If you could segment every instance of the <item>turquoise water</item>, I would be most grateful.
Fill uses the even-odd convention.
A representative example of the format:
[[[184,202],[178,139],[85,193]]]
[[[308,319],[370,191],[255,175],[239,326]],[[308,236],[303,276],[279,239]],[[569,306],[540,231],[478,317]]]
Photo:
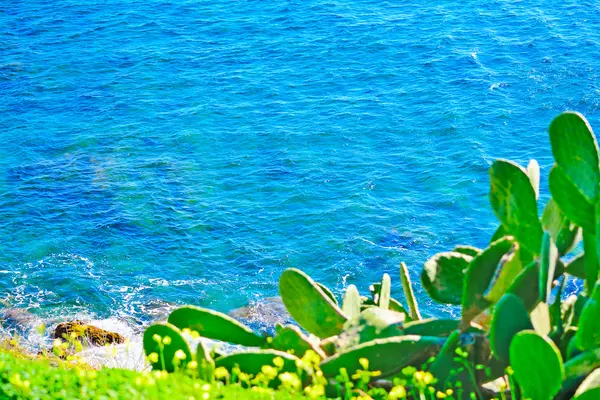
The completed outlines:
[[[416,282],[427,257],[462,243],[485,246],[497,224],[488,204],[488,167],[499,156],[525,163],[535,157],[542,166],[542,193],[547,196],[546,176],[552,162],[546,130],[551,118],[567,108],[585,113],[593,126],[599,126],[600,6],[594,1],[469,1],[463,2],[313,1],[178,1],[32,2],[5,3],[0,9],[0,287],[10,306],[26,308],[39,315],[67,316],[82,312],[98,318],[131,317],[138,323],[148,322],[148,312],[162,304],[191,303],[226,311],[277,294],[277,277],[286,267],[299,267],[338,292],[352,282],[363,291],[384,272],[392,273],[399,298],[397,264],[406,261]],[[425,310],[432,315],[445,312],[428,304],[418,288]]]

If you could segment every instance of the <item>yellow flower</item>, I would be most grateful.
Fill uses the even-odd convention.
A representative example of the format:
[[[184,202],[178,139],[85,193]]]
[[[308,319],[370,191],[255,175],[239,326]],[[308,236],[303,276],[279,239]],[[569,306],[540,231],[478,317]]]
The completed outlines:
[[[196,361],[191,361],[191,362],[187,364],[187,368],[190,369],[197,369],[198,365]]]
[[[324,396],[325,394],[324,386],[322,385],[317,385],[319,384],[315,385],[309,386],[304,389],[306,395],[311,398],[319,398]]]
[[[182,350],[180,349],[176,351],[174,357],[179,360],[185,360],[187,357],[186,353]]]
[[[273,367],[268,365],[265,365],[261,367],[261,371],[269,381],[273,380],[276,376],[277,378],[278,371],[277,369]]]
[[[298,376],[294,373],[293,373],[286,372],[279,375],[279,380],[280,380],[283,387],[294,390],[295,391],[299,391],[301,387],[301,382]]]
[[[158,343],[162,343],[161,342],[162,339],[160,335],[156,334],[155,333],[152,337],[153,340]]]
[[[368,370],[369,364],[369,360],[366,358],[360,358],[359,361],[360,365],[362,366],[364,370]]]
[[[170,345],[171,343],[171,337],[167,336],[162,339],[162,343],[165,345]]]
[[[216,379],[223,379],[228,377],[229,375],[229,373],[226,368],[222,367],[215,368],[214,375]]]
[[[306,363],[310,365],[315,365],[315,366],[319,364],[321,360],[320,356],[313,350],[309,349],[302,358],[302,360]]]
[[[284,361],[282,357],[277,357],[273,359],[273,363],[278,369],[282,369],[284,365]]]
[[[152,363],[157,363],[159,359],[159,355],[155,352],[152,353],[148,355],[148,360]]]
[[[405,399],[407,394],[404,386],[396,386],[394,387],[393,387],[389,394],[388,399],[391,400]]]

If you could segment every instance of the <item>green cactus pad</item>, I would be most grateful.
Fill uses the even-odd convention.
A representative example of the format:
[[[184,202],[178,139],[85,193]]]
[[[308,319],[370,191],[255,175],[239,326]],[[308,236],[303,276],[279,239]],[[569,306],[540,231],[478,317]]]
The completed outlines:
[[[403,368],[409,365],[419,365],[437,353],[441,348],[446,339],[434,337],[425,337],[413,335],[408,335],[374,340],[349,349],[323,361],[321,365],[321,369],[326,377],[333,377],[339,374],[340,368],[345,368],[351,376],[359,369],[363,369],[359,361],[363,357],[369,360],[369,370],[382,372],[379,377],[383,378],[397,374]]]
[[[343,312],[315,283],[311,278],[301,271],[293,268],[284,271],[280,277],[279,286],[280,293],[284,304],[290,314],[304,329],[320,338],[325,338],[336,335],[340,333],[347,318]]]
[[[585,287],[589,294],[592,292],[596,283],[598,276],[598,271],[599,269],[597,251],[598,250],[597,243],[597,235],[591,234],[587,231],[583,230],[583,243],[585,258],[584,262],[585,278]]]
[[[429,336],[446,337],[459,328],[461,320],[431,318],[418,321],[410,322],[404,325],[404,335],[410,335]],[[483,329],[473,324],[464,332],[471,333],[484,333]]]
[[[566,380],[563,386],[567,388],[571,387],[589,374],[594,370],[600,367],[600,348],[594,348],[594,349],[586,351],[573,357],[566,361],[564,366],[565,370]]]
[[[600,346],[600,283],[597,283],[589,299],[585,303],[579,319],[579,324],[577,332],[575,336],[575,342],[579,350],[586,350]]]
[[[554,279],[554,274],[556,269],[556,265],[558,257],[558,250],[553,241],[549,233],[545,232],[543,236],[542,245],[540,256],[539,285],[539,300],[542,302],[548,303],[552,289],[552,283]]]
[[[372,297],[372,301],[374,305],[377,305],[380,292],[381,288],[381,282],[376,282],[378,283],[374,283],[369,286],[369,290]]]
[[[338,349],[345,349],[379,338],[403,335],[403,328],[406,315],[402,313],[398,313],[390,310],[378,307],[371,307],[363,311],[356,317],[347,321],[344,326],[344,330],[339,336],[337,343]]]
[[[567,218],[557,205],[553,198],[550,198],[546,205],[541,219],[543,228],[545,231],[549,232],[557,247],[559,254],[562,255],[569,253],[582,239],[580,228],[569,220]]]
[[[519,298],[512,294],[506,294],[497,302],[494,312],[490,332],[490,347],[495,357],[505,362],[509,362],[509,354],[510,344],[514,336],[521,331],[534,329],[527,310]]]
[[[206,382],[212,382],[215,367],[215,363],[210,354],[203,343],[199,342],[197,347],[196,354],[196,361],[198,365],[197,369],[200,379]]]
[[[565,268],[565,272],[572,276],[579,277],[577,278],[585,279],[585,253],[582,253],[573,259],[567,264]]]
[[[579,193],[593,205],[598,195],[598,187],[600,180],[600,172],[598,150],[598,145],[592,130],[587,121],[581,114],[573,112],[565,112],[554,119],[551,124],[549,130],[552,152],[559,167],[573,184]],[[563,205],[558,201],[559,207]]]
[[[406,317],[406,321],[410,321],[409,314],[409,313],[403,305],[397,300],[393,298],[390,298],[390,305],[389,310],[394,311],[406,314],[407,318]]]
[[[291,325],[284,326],[278,323],[275,328],[275,335],[269,342],[268,346],[272,349],[288,352],[298,357],[303,357],[307,350],[311,350],[315,351],[320,356],[324,359],[325,355],[319,346],[311,341],[305,334],[304,335],[298,327]]]
[[[539,163],[535,159],[531,159],[527,167],[526,171],[532,187],[534,190],[536,201],[539,197],[540,174],[540,170]]]
[[[402,287],[407,301],[410,312],[410,319],[417,321],[422,319],[414,291],[412,286],[408,269],[405,263],[401,261],[400,266],[400,274]]]
[[[381,287],[379,293],[378,301],[378,305],[380,308],[389,309],[389,305],[391,294],[391,280],[390,276],[385,272],[382,279]]]
[[[595,400],[600,399],[600,369],[596,369],[589,375],[585,379],[578,388],[573,399],[576,400]]]
[[[255,350],[249,351],[235,353],[219,358],[215,361],[215,368],[223,367],[230,371],[237,365],[243,373],[255,375],[261,372],[262,366],[268,365],[273,366],[273,360],[278,357],[282,358],[284,362],[281,372],[289,372],[296,371],[296,361],[298,358],[288,353],[275,350]]]
[[[436,387],[444,389],[446,381],[450,375],[451,372],[454,368],[455,361],[454,360],[456,355],[455,352],[458,346],[460,346],[461,336],[460,331],[457,330],[452,332],[435,358],[428,371],[438,380]]]
[[[509,236],[510,235],[507,230],[503,225],[500,225],[496,230],[492,236],[491,240],[490,238],[490,243],[494,242],[500,239],[505,236]]]
[[[565,375],[565,370],[560,352],[552,341],[539,335],[533,331],[521,331],[513,337],[510,347],[510,364],[514,371],[514,375],[517,382],[521,387],[524,397],[539,400],[551,400],[559,391]]]
[[[179,368],[184,368],[187,363],[192,360],[192,354],[187,342],[182,336],[180,331],[177,327],[167,323],[162,323],[149,326],[144,332],[143,339],[143,345],[146,356],[148,357],[153,353],[159,354],[159,361],[151,363],[153,369],[160,370],[164,370],[168,372],[173,372],[176,368],[174,361],[175,354],[178,350],[182,350],[187,357],[181,361]],[[164,347],[161,352],[160,346],[154,338],[160,338]],[[170,344],[163,343],[166,337],[170,338]]]
[[[533,310],[537,305],[539,301],[539,263],[535,261],[522,270],[508,290],[507,293],[511,293],[519,297],[525,306],[529,311]]]
[[[481,253],[483,250],[476,247],[471,246],[467,245],[457,245],[452,251],[467,255],[474,257]],[[506,235],[501,235],[504,236]]]
[[[553,198],[558,206],[568,219],[584,230],[595,234],[594,213],[594,203],[589,202],[577,189],[574,184],[559,166],[554,165],[549,174],[549,185]]]
[[[361,300],[360,295],[356,286],[351,284],[346,289],[342,305],[342,309],[345,315],[350,319],[357,316],[361,310]]]
[[[490,199],[492,207],[497,217],[508,233],[516,238],[523,247],[533,254],[537,254],[541,248],[542,228],[539,220],[535,192],[526,170],[515,163],[505,160],[496,160],[490,169]]]
[[[463,325],[468,325],[471,321],[492,303],[484,298],[484,294],[492,281],[498,264],[502,258],[512,248],[515,238],[508,236],[494,242],[482,253],[473,259],[468,268],[465,276],[462,293],[462,317]]]
[[[436,254],[425,263],[421,277],[422,285],[432,299],[440,303],[447,303],[457,305],[461,303],[464,273],[473,257],[461,253],[453,252],[445,252]]]
[[[494,275],[488,287],[484,293],[484,298],[492,304],[497,302],[506,292],[523,269],[519,249],[520,247],[518,243],[514,243],[511,249],[507,253],[503,255],[495,270]]]
[[[331,356],[335,354],[337,350],[337,348],[336,344],[339,338],[339,336],[332,336],[332,337],[325,339],[322,340],[319,345],[320,349],[328,356]]]
[[[318,282],[315,282],[318,287],[324,292],[335,305],[339,305],[337,300],[335,296],[331,290],[326,286]]]
[[[172,312],[168,318],[168,322],[182,330],[186,328],[199,333],[203,337],[246,346],[254,346],[259,347],[264,345],[266,339],[254,333],[250,328],[230,317],[224,314],[215,311],[193,306],[184,306]]]

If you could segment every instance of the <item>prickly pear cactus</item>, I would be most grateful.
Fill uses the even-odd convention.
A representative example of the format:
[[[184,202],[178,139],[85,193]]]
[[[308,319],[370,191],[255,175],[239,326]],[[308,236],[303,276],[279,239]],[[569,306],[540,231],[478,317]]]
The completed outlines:
[[[525,306],[529,311],[533,310],[537,305],[539,301],[539,261],[534,261],[534,262],[525,267],[515,279],[514,281],[507,291],[507,293],[511,293],[519,297]]]
[[[494,312],[490,333],[490,347],[495,357],[505,362],[509,362],[509,351],[511,342],[514,336],[521,331],[534,329],[526,308],[518,297],[510,293],[504,295],[496,305]]]
[[[576,400],[595,400],[600,399],[600,369],[596,369],[589,375],[586,378],[577,389],[577,390],[573,399]]]
[[[533,331],[523,331],[515,335],[510,346],[510,364],[514,372],[514,376],[521,389],[525,398],[544,400],[551,400],[560,391],[562,383],[565,377],[565,370],[560,352],[552,341],[545,337],[539,335]]]
[[[471,256],[471,257],[475,257],[476,256],[482,252],[482,249],[477,248],[477,247],[466,245],[458,245],[451,251]],[[506,235],[501,235],[504,236]]]
[[[494,242],[483,252],[472,260],[468,267],[464,281],[462,293],[462,320],[464,325],[468,325],[474,318],[492,304],[490,301],[485,298],[485,293],[492,282],[496,272],[496,268],[504,255],[509,252],[515,242],[515,238],[508,236]]]
[[[346,289],[342,305],[342,309],[345,315],[350,319],[356,317],[360,313],[361,309],[361,299],[358,290],[355,285],[351,284]]]
[[[587,121],[582,115],[574,112],[565,112],[554,119],[551,124],[549,130],[552,152],[557,163],[551,170],[549,180],[551,194],[559,207],[569,219],[591,234],[595,233],[594,206],[598,199],[600,176],[598,145],[592,130]]]
[[[543,237],[540,258],[539,290],[539,300],[542,302],[548,303],[552,289],[552,284],[554,277],[558,256],[558,250],[553,241],[549,233],[545,232]]]
[[[297,326],[291,325],[284,326],[278,323],[275,328],[275,336],[268,341],[268,346],[273,349],[288,352],[298,357],[303,357],[307,350],[314,350],[320,357],[324,358],[325,356],[324,352],[303,333],[301,331]]]
[[[324,292],[334,304],[339,305],[337,300],[335,296],[331,290],[326,286],[318,282],[315,282],[318,287]]]
[[[181,332],[177,327],[165,322],[164,324],[155,324],[150,326],[145,330],[143,338],[143,346],[146,355],[151,362],[153,369],[164,370],[168,372],[172,372],[176,370],[176,365],[179,361],[179,367],[183,368],[188,362],[192,361],[192,354],[186,340],[182,337]],[[185,356],[183,360],[175,358],[177,350],[181,350]]]
[[[305,329],[316,336],[321,338],[325,338],[339,334],[342,330],[343,326],[347,319],[347,317],[343,312],[320,288],[308,275],[297,269],[292,268],[284,271],[280,277],[279,286],[280,292],[283,302],[291,316]]]
[[[406,366],[419,365],[436,354],[441,348],[445,340],[437,337],[424,337],[412,335],[407,335],[370,341],[341,352],[321,362],[321,369],[326,377],[333,377],[339,374],[340,368],[345,368],[350,375],[363,368],[360,363],[361,358],[369,359],[369,370],[380,371],[383,378],[397,374]]]
[[[421,275],[421,281],[425,290],[432,299],[440,303],[445,303],[457,305],[461,303],[464,273],[473,258],[472,256],[456,252],[445,252],[436,254],[425,263],[423,271]]]
[[[216,359],[215,364],[216,368],[223,367],[230,371],[237,365],[243,373],[255,375],[261,372],[262,367],[266,365],[274,366],[273,360],[278,357],[282,358],[284,362],[281,372],[289,372],[296,371],[296,361],[298,358],[288,353],[275,350],[250,350],[247,351],[235,353]]]
[[[460,331],[457,330],[452,332],[437,355],[429,368],[429,372],[438,379],[438,388],[444,388],[447,380],[455,364],[456,350],[460,344]]]
[[[412,286],[408,269],[405,263],[401,261],[400,266],[400,272],[401,282],[410,313],[410,319],[417,321],[422,319],[417,301]]]
[[[200,379],[206,382],[212,382],[215,367],[215,363],[205,345],[201,342],[197,345],[196,355],[197,369]]]
[[[579,350],[588,350],[600,346],[600,283],[597,283],[592,294],[585,304],[581,313],[579,320],[579,324],[577,332],[575,336],[575,342]]]
[[[446,337],[459,328],[461,320],[431,318],[418,321],[413,321],[404,325],[404,334],[407,335],[431,336],[442,337]],[[471,326],[465,330],[465,332],[474,333],[484,333],[485,331],[480,327],[472,323]]]
[[[342,332],[336,342],[337,350],[342,350],[379,338],[383,338],[402,335],[406,315],[402,313],[398,313],[390,310],[378,307],[371,307],[364,310],[357,316],[347,321]]]
[[[520,246],[518,242],[515,242],[507,253],[503,255],[496,267],[493,277],[483,295],[484,295],[485,300],[492,304],[497,302],[506,292],[523,269],[520,254]]]
[[[379,300],[378,305],[380,308],[389,309],[389,306],[391,294],[391,279],[389,275],[385,272],[382,279],[381,288],[379,294]]]
[[[531,159],[527,167],[526,171],[535,194],[535,199],[538,200],[539,196],[540,174],[540,170],[539,163],[535,159]]]
[[[490,199],[492,207],[497,217],[508,234],[514,236],[524,249],[533,254],[538,254],[541,247],[542,229],[538,216],[536,193],[532,185],[526,170],[515,163],[507,160],[496,160],[490,169]]]
[[[569,220],[555,202],[553,198],[550,198],[546,205],[541,219],[543,228],[546,231],[550,234],[557,247],[559,255],[564,255],[570,252],[582,239],[581,230],[578,226]]]
[[[246,346],[254,346],[259,347],[264,345],[266,339],[254,333],[250,328],[230,317],[224,314],[211,310],[193,306],[184,306],[172,312],[167,319],[169,323],[181,329],[189,329],[197,332],[203,337]]]

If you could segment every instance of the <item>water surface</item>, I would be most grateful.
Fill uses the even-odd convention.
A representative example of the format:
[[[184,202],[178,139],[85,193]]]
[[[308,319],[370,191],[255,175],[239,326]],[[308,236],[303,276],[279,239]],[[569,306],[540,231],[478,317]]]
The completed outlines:
[[[567,108],[584,113],[594,126],[599,126],[600,6],[594,1],[382,1],[126,1],[78,2],[69,0],[10,2],[0,8],[0,286],[9,306],[26,308],[42,317],[64,318],[81,313],[97,319],[116,317],[137,325],[149,322],[149,315],[166,304],[192,303],[225,311],[277,294],[277,277],[287,267],[301,268],[339,294],[344,286],[354,282],[362,292],[385,272],[392,274],[396,294],[401,298],[397,268],[400,261],[408,263],[415,283],[427,257],[458,244],[485,245],[498,225],[488,205],[488,169],[494,158],[505,157],[524,163],[535,157],[542,166],[542,197],[547,196],[547,174],[552,162],[546,130],[553,116]],[[426,312],[435,316],[445,311],[428,303],[419,285],[418,295]]]

